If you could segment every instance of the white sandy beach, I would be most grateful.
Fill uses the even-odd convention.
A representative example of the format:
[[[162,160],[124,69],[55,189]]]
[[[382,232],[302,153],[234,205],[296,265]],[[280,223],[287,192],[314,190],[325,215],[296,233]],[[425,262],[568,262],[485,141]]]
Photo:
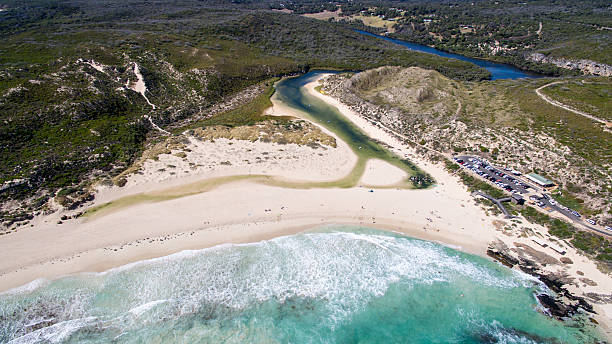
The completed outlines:
[[[33,226],[2,237],[0,241],[0,291],[20,286],[39,278],[51,278],[81,272],[98,272],[139,260],[162,256],[188,249],[199,249],[225,243],[244,243],[295,233],[328,224],[356,224],[397,231],[411,236],[440,242],[474,254],[485,255],[488,244],[499,238],[511,248],[517,243],[528,245],[559,260],[562,256],[551,249],[536,246],[526,234],[525,228],[540,234],[543,240],[550,240],[544,228],[522,221],[503,233],[501,221],[510,227],[510,221],[488,214],[476,203],[463,184],[440,165],[430,163],[380,128],[374,126],[336,100],[314,90],[317,82],[306,85],[310,92],[333,105],[371,137],[392,146],[395,153],[408,158],[436,179],[437,186],[426,190],[372,189],[360,185],[392,185],[405,178],[405,172],[380,160],[369,160],[359,186],[352,188],[326,188],[297,189],[268,186],[244,180],[225,184],[206,192],[160,202],[145,202],[89,218],[81,218],[57,224],[60,213],[36,219]],[[293,180],[326,181],[338,179],[349,173],[357,158],[347,145],[337,138],[338,148],[315,149],[303,146],[220,139],[213,142],[193,141],[186,161],[171,154],[161,155],[158,161],[148,161],[138,174],[131,175],[123,188],[104,188],[99,191],[94,205],[99,205],[128,195],[161,190],[210,178],[234,175],[265,174]],[[612,288],[612,278],[600,272],[593,263],[559,241],[557,246],[565,246],[572,264],[550,264],[551,271],[566,271],[573,276],[579,271],[598,285],[577,284],[576,290],[582,293],[609,293]],[[597,308],[600,314],[597,319],[609,334],[612,305],[602,305]],[[296,112],[273,99],[272,114],[301,116]],[[267,157],[255,162],[254,156]]]

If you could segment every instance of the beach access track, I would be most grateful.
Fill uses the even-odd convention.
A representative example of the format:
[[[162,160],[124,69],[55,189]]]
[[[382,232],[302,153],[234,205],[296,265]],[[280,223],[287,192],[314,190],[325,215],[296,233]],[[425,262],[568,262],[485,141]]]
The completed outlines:
[[[476,191],[471,194],[473,195],[480,196],[485,198],[491,201],[498,206],[498,207],[506,217],[506,218],[511,219],[509,218],[513,218],[516,216],[511,215],[503,205],[502,202],[510,202],[512,198],[508,197],[498,199],[494,198],[483,192],[479,191]]]

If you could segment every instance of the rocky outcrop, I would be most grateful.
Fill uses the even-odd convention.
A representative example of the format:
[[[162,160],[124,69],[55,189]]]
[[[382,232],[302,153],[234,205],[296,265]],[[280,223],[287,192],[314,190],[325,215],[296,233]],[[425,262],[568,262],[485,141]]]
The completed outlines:
[[[583,74],[603,76],[607,77],[612,76],[612,66],[606,64],[584,59],[578,60],[572,60],[561,58],[550,57],[540,53],[533,53],[527,57],[530,60],[539,63],[548,63],[556,65],[558,67],[571,70],[580,70]]]
[[[523,250],[512,249],[502,242],[498,240],[491,243],[487,251],[488,255],[502,264],[511,268],[515,267],[528,274],[537,278],[556,294],[541,293],[536,295],[539,301],[549,314],[559,319],[568,318],[580,313],[595,313],[591,304],[585,298],[577,296],[568,291],[565,286],[573,282],[572,278],[563,273],[551,273],[541,268],[550,263],[546,258],[544,262],[530,254],[528,257]],[[590,302],[595,302],[610,296],[608,295],[599,295],[598,299],[592,298]]]

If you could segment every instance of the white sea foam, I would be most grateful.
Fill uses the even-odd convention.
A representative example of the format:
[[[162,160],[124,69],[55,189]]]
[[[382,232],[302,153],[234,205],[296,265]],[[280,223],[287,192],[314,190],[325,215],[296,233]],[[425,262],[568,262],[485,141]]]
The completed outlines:
[[[49,283],[49,279],[39,278],[37,279],[32,281],[26,284],[0,293],[0,296],[5,295],[11,294],[28,293],[33,291]]]
[[[76,331],[94,322],[97,318],[93,317],[86,317],[88,318],[69,320],[65,321],[46,327],[42,328],[10,341],[9,344],[25,344],[42,342],[59,343],[65,340]]]
[[[128,311],[130,313],[136,316],[139,316],[143,314],[158,305],[161,304],[168,302],[168,300],[163,299],[165,300],[157,300],[149,302],[133,308]]]
[[[486,327],[486,332],[496,340],[495,342],[501,344],[539,344],[534,340],[526,337],[517,333],[515,333],[504,328],[502,324],[497,321],[494,321]]]

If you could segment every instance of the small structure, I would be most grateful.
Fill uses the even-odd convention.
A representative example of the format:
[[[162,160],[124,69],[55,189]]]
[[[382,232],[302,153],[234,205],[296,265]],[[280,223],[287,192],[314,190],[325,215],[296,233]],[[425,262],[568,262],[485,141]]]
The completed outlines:
[[[565,249],[564,249],[559,246],[552,244],[550,244],[549,247],[556,252],[562,255],[565,255],[566,252]]]
[[[552,187],[556,185],[551,181],[544,177],[538,174],[534,173],[530,173],[526,175],[527,178],[541,187],[546,188]]]
[[[547,247],[548,245],[547,243],[538,238],[535,237],[531,239],[531,240],[542,247]]]
[[[511,201],[519,205],[523,205],[525,203],[525,199],[520,195],[516,193],[513,193],[511,197]]]

